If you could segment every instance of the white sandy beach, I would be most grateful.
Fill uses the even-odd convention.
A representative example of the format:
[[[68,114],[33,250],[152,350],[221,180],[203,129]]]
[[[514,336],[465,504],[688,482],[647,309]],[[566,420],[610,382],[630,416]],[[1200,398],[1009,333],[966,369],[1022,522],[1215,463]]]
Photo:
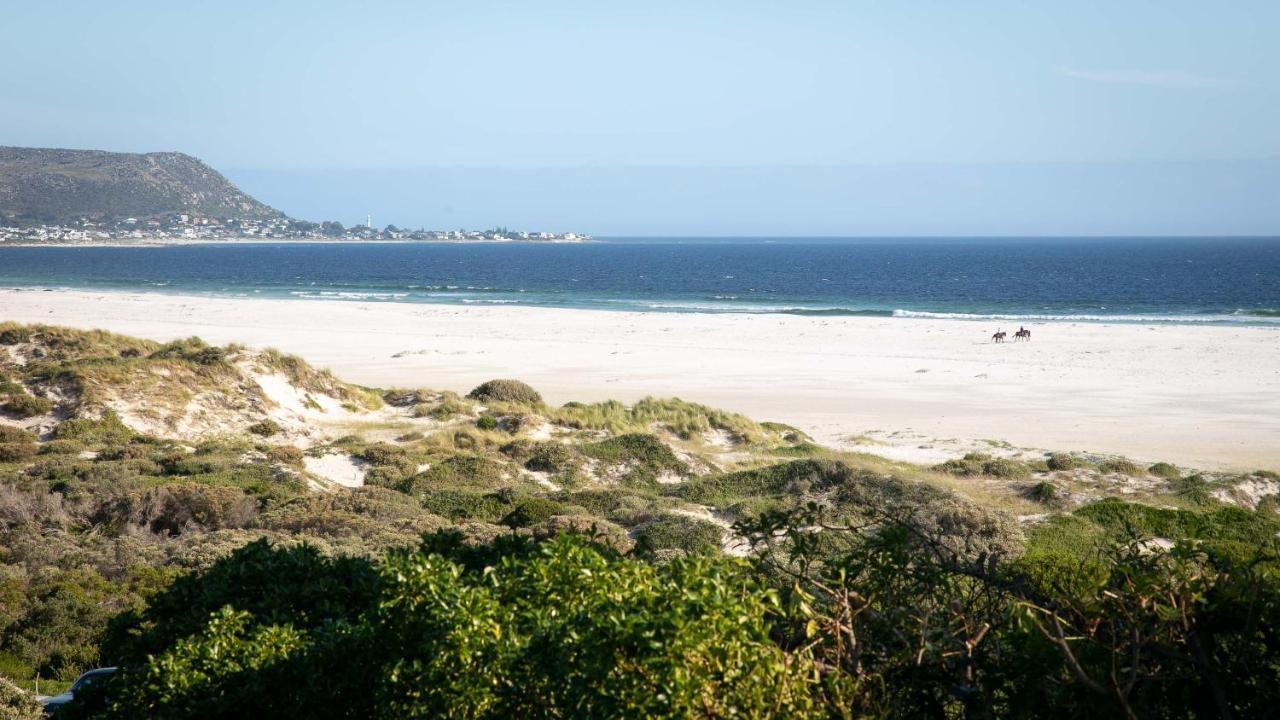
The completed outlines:
[[[1051,323],[1033,325],[1032,343],[990,344],[996,323],[956,320],[641,313],[508,307],[474,307],[337,301],[249,299],[78,291],[0,290],[0,319],[106,329],[163,341],[196,334],[211,342],[268,346],[295,353],[353,382],[382,387],[411,386],[464,391],[492,377],[518,377],[536,386],[550,402],[673,396],[796,425],[828,444],[869,431],[882,438],[897,431],[897,445],[927,460],[938,441],[996,439],[1022,447],[1121,454],[1145,461],[1162,460],[1205,469],[1280,469],[1280,329],[1253,327]]]

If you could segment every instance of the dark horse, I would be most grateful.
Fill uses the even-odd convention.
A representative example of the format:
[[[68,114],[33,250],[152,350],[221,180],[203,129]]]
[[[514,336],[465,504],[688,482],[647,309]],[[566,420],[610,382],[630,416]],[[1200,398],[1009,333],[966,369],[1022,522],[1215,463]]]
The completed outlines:
[[[1029,342],[1031,339],[1031,331],[1028,329],[1020,327],[1020,328],[1015,334],[1015,342],[1018,341],[1024,340]]]
[[[1007,333],[1001,330],[996,333],[992,336],[992,342],[996,343],[1000,343],[1004,342],[1006,337]]]

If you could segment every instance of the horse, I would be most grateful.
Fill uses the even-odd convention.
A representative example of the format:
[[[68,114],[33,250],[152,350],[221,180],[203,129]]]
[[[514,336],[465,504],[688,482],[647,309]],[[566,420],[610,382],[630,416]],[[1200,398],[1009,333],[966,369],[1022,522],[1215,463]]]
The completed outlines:
[[[1015,333],[1015,342],[1024,340],[1029,342],[1031,339],[1031,332],[1029,329],[1021,328]]]
[[[1001,330],[996,333],[992,335],[992,342],[997,343],[1003,343],[1007,334],[1006,332]]]

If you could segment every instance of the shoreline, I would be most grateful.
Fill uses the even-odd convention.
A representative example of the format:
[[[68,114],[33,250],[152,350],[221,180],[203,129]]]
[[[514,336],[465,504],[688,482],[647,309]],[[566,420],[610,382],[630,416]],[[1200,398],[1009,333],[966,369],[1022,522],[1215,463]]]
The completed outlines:
[[[1171,314],[1062,315],[1037,313],[937,311],[898,309],[852,309],[833,307],[782,306],[774,309],[724,306],[698,305],[696,300],[672,300],[654,299],[612,300],[596,304],[542,304],[505,298],[499,299],[450,298],[437,293],[453,291],[469,292],[476,289],[457,286],[427,290],[416,286],[402,289],[361,290],[357,289],[335,290],[302,289],[290,290],[285,294],[264,294],[255,288],[252,292],[207,291],[185,288],[168,289],[168,282],[131,288],[99,288],[64,285],[11,285],[0,281],[0,293],[74,292],[238,300],[295,300],[467,308],[501,307],[534,309],[670,315],[805,317],[824,319],[862,318],[904,320],[940,320],[973,323],[1017,323],[1037,325],[1101,325],[1199,327],[1245,327],[1280,330],[1280,316],[1243,311],[1233,313]],[[409,299],[415,293],[425,293],[424,300]],[[402,241],[374,241],[380,243],[398,243]]]
[[[118,239],[77,241],[39,242],[0,242],[0,247],[43,248],[133,247],[155,247],[209,245],[259,245],[282,244],[356,244],[360,245],[409,244],[584,244],[596,241],[592,239],[510,239],[506,240],[486,239],[436,239],[426,240],[404,239],[371,239],[367,240],[344,238],[243,238],[142,238],[132,241]]]
[[[685,313],[358,301],[230,297],[118,291],[0,289],[0,320],[104,329],[164,341],[196,334],[213,343],[237,342],[295,353],[349,381],[377,387],[426,387],[463,392],[493,377],[516,377],[536,386],[551,403],[673,396],[796,426],[823,442],[848,449],[877,450],[848,441],[849,437],[869,434],[903,459],[930,463],[945,449],[1003,441],[1026,448],[1124,455],[1146,462],[1165,461],[1208,470],[1276,469],[1280,464],[1280,334],[1276,328],[1245,325],[1028,322],[1037,332],[1032,343],[990,344],[988,323],[977,320],[842,316],[730,313]]]

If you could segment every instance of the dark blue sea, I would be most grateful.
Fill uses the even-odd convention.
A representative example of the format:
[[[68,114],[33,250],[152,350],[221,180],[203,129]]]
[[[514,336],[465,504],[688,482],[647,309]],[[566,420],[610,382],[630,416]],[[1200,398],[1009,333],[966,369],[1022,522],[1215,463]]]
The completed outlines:
[[[235,296],[492,305],[496,304],[673,312],[984,318],[1280,324],[1280,238],[846,239],[764,238],[617,239],[581,244],[222,244],[135,248],[77,247],[0,247],[0,285],[11,287],[75,288]]]

